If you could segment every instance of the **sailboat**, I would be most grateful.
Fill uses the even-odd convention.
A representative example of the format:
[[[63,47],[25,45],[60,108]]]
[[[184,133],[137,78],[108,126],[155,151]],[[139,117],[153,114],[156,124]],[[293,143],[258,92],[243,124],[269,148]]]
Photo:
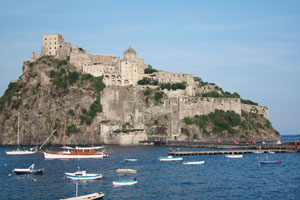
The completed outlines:
[[[17,137],[17,142],[18,148],[15,150],[10,151],[6,151],[6,154],[9,155],[18,155],[33,154],[37,152],[37,149],[33,148],[31,148],[21,147],[20,144],[19,137],[20,139],[19,132],[19,111],[18,113],[18,117],[17,124],[18,128]]]
[[[65,130],[64,133],[64,144],[63,151],[48,151],[44,152],[44,155],[45,159],[96,159],[109,157],[103,151],[104,147],[98,146],[100,147],[94,147],[93,143],[92,146],[93,147],[78,147],[72,148],[74,147],[69,147],[65,146]],[[61,124],[60,124],[48,138],[46,141],[40,148],[40,150],[47,141],[53,134]]]

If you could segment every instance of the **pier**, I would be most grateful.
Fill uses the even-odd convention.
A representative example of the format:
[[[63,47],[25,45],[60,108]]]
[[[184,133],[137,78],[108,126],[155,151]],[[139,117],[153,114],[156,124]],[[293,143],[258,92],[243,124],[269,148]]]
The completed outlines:
[[[245,154],[258,153],[256,152],[263,153],[268,153],[271,151],[269,150],[223,150],[221,151],[181,151],[169,151],[168,155],[169,154],[171,156],[186,156],[203,155],[210,155],[227,154]],[[278,150],[273,150],[270,152],[279,153],[293,153],[298,152],[294,150],[282,149],[276,149]]]

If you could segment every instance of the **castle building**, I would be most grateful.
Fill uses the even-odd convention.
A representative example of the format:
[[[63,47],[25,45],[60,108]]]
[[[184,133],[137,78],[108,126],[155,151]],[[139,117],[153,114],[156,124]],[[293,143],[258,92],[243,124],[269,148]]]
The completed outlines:
[[[58,59],[64,59],[68,56],[70,55],[70,50],[71,46],[70,43],[66,43],[63,38],[62,35],[58,34],[45,34],[47,35],[43,35],[43,43],[41,51],[41,56],[47,56],[45,55],[53,56]]]

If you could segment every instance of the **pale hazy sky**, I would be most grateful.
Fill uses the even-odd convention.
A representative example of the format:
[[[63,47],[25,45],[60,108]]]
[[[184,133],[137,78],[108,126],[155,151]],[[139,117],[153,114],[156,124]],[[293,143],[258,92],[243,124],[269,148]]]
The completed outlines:
[[[166,71],[190,73],[201,78],[206,81],[215,83],[226,91],[237,92],[245,99],[249,99],[269,107],[270,120],[275,128],[282,134],[300,134],[300,40],[300,0],[260,0],[242,1],[184,0],[180,1],[172,0],[157,1],[135,0],[122,0],[118,1],[98,0],[81,1],[69,0],[53,0],[49,1],[33,0],[1,1],[0,12],[0,96],[4,93],[10,81],[15,80],[22,74],[22,63],[31,57],[31,52],[40,53],[43,34],[52,33],[59,33],[63,35],[66,41],[86,49],[90,53],[113,54],[121,57],[130,44],[137,52],[140,58],[144,58],[146,64],[151,64],[154,68]]]

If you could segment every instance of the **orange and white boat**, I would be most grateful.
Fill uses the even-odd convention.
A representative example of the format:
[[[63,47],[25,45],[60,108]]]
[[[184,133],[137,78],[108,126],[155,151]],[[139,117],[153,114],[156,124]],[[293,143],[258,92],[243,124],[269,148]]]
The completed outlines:
[[[103,149],[103,147],[74,147],[76,148],[68,147],[63,147],[65,148],[64,151],[48,151],[44,152],[44,155],[45,159],[93,159],[104,158],[109,157],[102,151]]]

